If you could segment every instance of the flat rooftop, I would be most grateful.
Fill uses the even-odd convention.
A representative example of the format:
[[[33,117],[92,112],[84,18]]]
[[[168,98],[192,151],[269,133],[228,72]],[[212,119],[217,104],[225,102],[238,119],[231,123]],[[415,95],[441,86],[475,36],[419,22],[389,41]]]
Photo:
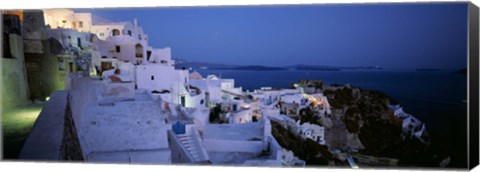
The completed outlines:
[[[113,103],[101,106],[95,101],[87,103],[81,115],[80,130],[78,133],[84,156],[94,152],[109,152],[133,150],[147,150],[168,148],[165,118],[163,113],[161,112],[159,103],[152,100],[148,100],[144,95],[136,95],[134,100],[118,101],[114,101]]]
[[[262,139],[263,137],[263,127],[261,123],[259,122],[252,122],[254,123],[238,124],[215,124],[205,125],[204,130],[204,139],[213,139],[234,140],[246,140],[246,141],[254,139]]]

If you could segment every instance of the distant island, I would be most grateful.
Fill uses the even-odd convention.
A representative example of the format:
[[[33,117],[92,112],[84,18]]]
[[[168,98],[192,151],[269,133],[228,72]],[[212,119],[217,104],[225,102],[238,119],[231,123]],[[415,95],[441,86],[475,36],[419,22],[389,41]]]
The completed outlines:
[[[219,64],[215,63],[197,62],[190,61],[182,59],[175,59],[177,63],[176,68],[180,69],[182,68],[198,70],[203,70],[207,69],[214,70],[247,70],[262,71],[285,70],[306,70],[327,71],[331,71],[354,70],[383,70],[383,68],[376,66],[364,66],[342,67],[336,66],[314,65],[298,64],[294,65],[277,67],[272,66],[254,65],[237,65]]]
[[[417,67],[416,72],[446,72],[456,74],[467,74],[467,68],[455,69],[449,69],[433,68],[418,68]]]
[[[444,71],[442,69],[434,68],[417,68],[416,71],[419,72],[437,72]]]
[[[234,70],[257,70],[261,71],[274,70],[286,70],[285,68],[279,67],[272,67],[256,65],[250,65],[248,66],[239,66],[227,68],[209,68],[212,69],[217,69]]]
[[[463,69],[458,70],[453,73],[462,74],[467,74],[467,68],[463,68]]]

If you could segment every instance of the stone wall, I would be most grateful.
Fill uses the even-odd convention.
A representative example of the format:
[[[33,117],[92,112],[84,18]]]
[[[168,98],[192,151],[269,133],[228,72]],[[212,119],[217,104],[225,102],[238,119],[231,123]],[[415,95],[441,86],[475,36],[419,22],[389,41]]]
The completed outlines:
[[[24,54],[25,58],[25,62],[30,94],[30,99],[34,100],[36,99],[43,100],[55,91],[64,89],[64,80],[66,75],[66,71],[60,70],[59,63],[59,57],[51,51],[56,49],[53,42],[48,40],[44,21],[43,12],[40,10],[24,11],[25,22],[24,20],[22,30],[24,37],[23,44],[26,48]]]
[[[61,147],[61,158],[62,160],[66,160],[83,161],[84,159],[81,148],[76,130],[75,123],[72,117],[72,112],[71,110],[69,98],[67,100],[67,105],[65,113],[64,129],[62,142]]]
[[[30,90],[31,95],[31,99],[43,99],[55,91],[64,89],[64,80],[66,75],[66,71],[59,70],[59,57],[55,55],[48,53],[43,54],[31,53],[25,53],[27,74]],[[49,49],[48,40],[43,41],[44,49]]]
[[[20,105],[29,103],[29,96],[28,85],[24,66],[25,62],[23,52],[22,36],[15,34],[7,34],[9,37],[9,42],[11,51],[13,58],[9,58],[1,57],[1,71],[2,83],[1,90],[2,88],[1,109],[6,109]]]

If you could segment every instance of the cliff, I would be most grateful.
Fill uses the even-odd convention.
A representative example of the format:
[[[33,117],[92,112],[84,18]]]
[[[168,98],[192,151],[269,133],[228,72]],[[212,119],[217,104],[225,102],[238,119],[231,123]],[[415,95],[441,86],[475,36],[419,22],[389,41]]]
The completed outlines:
[[[407,134],[402,131],[402,119],[395,117],[393,111],[387,105],[395,105],[399,103],[382,92],[374,90],[366,90],[350,85],[334,85],[326,86],[320,81],[304,81],[297,82],[300,86],[314,88],[309,90],[321,90],[328,99],[332,111],[331,118],[326,118],[319,123],[332,123],[326,126],[326,137],[327,143],[330,147],[339,148],[347,152],[354,150],[358,150],[357,155],[387,158],[398,160],[398,166],[411,166],[438,167],[440,162],[449,156],[431,146],[431,140],[426,132],[422,137],[422,139],[418,139]],[[361,165],[374,165],[379,163],[360,164]],[[382,165],[387,165],[390,163],[385,163]],[[360,146],[357,142],[361,142]]]

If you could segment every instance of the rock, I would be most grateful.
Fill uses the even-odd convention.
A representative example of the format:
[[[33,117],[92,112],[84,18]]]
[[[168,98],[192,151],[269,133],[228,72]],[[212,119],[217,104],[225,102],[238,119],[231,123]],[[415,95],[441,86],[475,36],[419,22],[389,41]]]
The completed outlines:
[[[446,167],[450,162],[450,157],[448,157],[446,158],[439,163],[439,167]]]

